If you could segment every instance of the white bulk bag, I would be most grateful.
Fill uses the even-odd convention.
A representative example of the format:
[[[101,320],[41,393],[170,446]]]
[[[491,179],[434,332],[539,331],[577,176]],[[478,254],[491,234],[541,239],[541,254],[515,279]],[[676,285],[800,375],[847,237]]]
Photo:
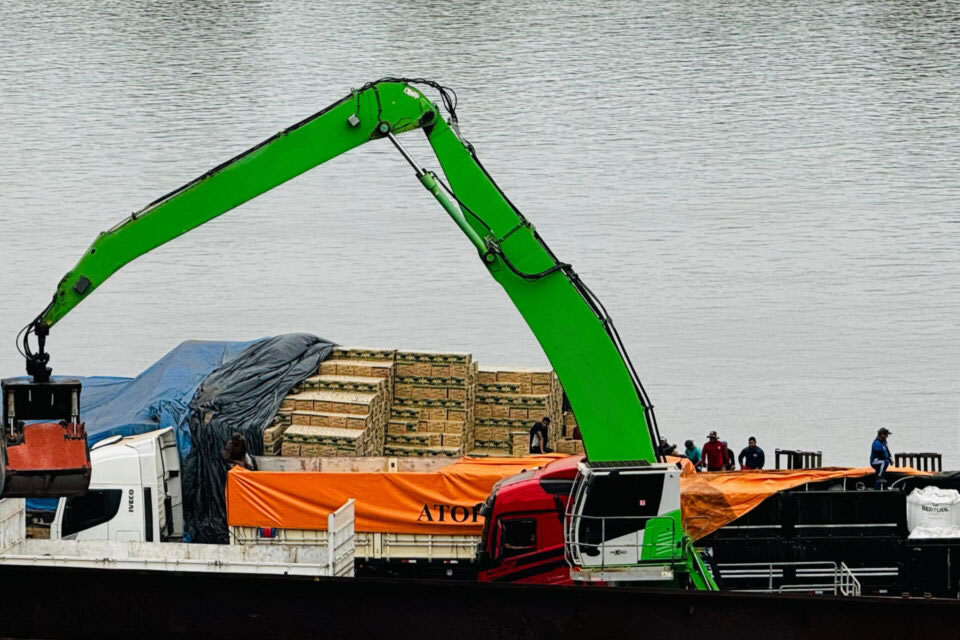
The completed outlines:
[[[909,535],[909,539],[949,538],[960,538],[960,527],[933,527],[929,528],[923,527],[916,527]]]
[[[909,494],[906,500],[907,506],[907,529],[912,532],[915,528],[947,528],[960,527],[960,492],[953,489],[943,489],[933,486],[916,489]]]

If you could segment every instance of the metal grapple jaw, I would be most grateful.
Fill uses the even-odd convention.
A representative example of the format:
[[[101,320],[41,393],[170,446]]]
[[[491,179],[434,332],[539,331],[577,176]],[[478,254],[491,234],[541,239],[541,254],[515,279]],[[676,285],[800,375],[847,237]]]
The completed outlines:
[[[20,379],[8,379],[1,382],[3,411],[2,434],[0,446],[0,497],[20,497],[31,498],[79,495],[85,493],[89,485],[91,469],[85,426],[79,417],[81,383],[76,380],[39,382]]]

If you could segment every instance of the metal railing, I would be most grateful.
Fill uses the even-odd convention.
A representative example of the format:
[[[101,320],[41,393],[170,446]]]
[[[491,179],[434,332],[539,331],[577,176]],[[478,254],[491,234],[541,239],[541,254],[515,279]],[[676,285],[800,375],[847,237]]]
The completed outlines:
[[[839,574],[840,580],[839,587],[840,595],[851,597],[859,597],[862,592],[861,584],[857,578],[850,570],[845,563],[841,562],[839,568]]]
[[[717,565],[722,580],[728,585],[735,581],[766,581],[766,588],[729,588],[735,591],[771,593],[806,592],[854,597],[861,595],[861,583],[845,563],[828,561],[809,561],[804,562],[734,563],[721,563]],[[793,580],[798,582],[784,583],[785,580]]]
[[[894,453],[894,466],[899,467],[907,466],[918,470],[925,471],[939,472],[942,471],[942,455],[938,453],[923,452],[909,453]]]
[[[822,467],[822,451],[816,451],[788,450],[780,449],[775,449],[775,469],[801,469],[818,468]],[[783,457],[785,466],[781,467],[781,459]]]
[[[600,570],[611,568],[649,564],[673,563],[682,559],[683,551],[678,543],[678,528],[676,520],[669,516],[590,516],[579,514],[567,514],[565,526],[565,554],[568,565]],[[580,540],[581,524],[588,520],[593,527],[599,526],[599,542],[593,543]],[[608,523],[630,523],[630,531],[613,540],[607,541]],[[656,527],[655,540],[648,540],[649,525],[653,522],[668,523],[669,526]],[[608,557],[623,558],[623,562],[607,562]],[[626,536],[637,536],[637,541],[622,540]]]

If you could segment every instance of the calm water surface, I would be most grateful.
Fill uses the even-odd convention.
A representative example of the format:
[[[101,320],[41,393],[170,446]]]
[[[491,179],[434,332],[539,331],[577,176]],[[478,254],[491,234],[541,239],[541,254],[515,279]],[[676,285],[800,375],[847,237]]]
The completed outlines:
[[[960,466],[960,347],[956,330],[960,306],[960,6],[952,2],[809,0],[802,2],[453,2],[161,1],[42,3],[10,1],[0,4],[0,305],[0,373],[21,374],[13,335],[46,304],[57,282],[101,230],[170,189],[344,95],[350,88],[385,75],[426,76],[458,90],[462,128],[491,172],[563,259],[571,262],[609,307],[656,404],[662,429],[671,439],[702,438],[712,428],[738,448],[753,434],[764,447],[822,448],[828,464],[864,464],[875,426],[890,426],[893,450],[942,450],[950,467]],[[519,315],[397,153],[386,143],[367,145],[131,263],[55,328],[50,347],[59,373],[134,375],[184,339],[246,339],[289,331],[309,331],[345,344],[469,350],[486,364],[540,365],[547,362]],[[435,168],[421,135],[407,137],[422,162]]]

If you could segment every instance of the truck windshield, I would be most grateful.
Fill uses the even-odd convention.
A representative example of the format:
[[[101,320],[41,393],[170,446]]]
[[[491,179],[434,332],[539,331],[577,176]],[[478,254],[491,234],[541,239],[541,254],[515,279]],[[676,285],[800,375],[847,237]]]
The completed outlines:
[[[501,521],[501,533],[500,556],[506,558],[531,552],[536,550],[536,538],[537,524],[535,519],[526,518],[524,519],[505,519]]]
[[[585,542],[595,544],[616,538],[635,531],[642,530],[645,526],[644,518],[655,517],[658,513],[664,482],[662,474],[650,474],[623,473],[621,474],[598,474],[592,477],[582,510],[583,517],[580,522],[580,539]]]
[[[106,489],[104,490],[90,490],[83,495],[68,498],[65,505],[61,536],[64,537],[90,528],[109,521],[115,517],[119,510],[122,494],[122,489]]]

